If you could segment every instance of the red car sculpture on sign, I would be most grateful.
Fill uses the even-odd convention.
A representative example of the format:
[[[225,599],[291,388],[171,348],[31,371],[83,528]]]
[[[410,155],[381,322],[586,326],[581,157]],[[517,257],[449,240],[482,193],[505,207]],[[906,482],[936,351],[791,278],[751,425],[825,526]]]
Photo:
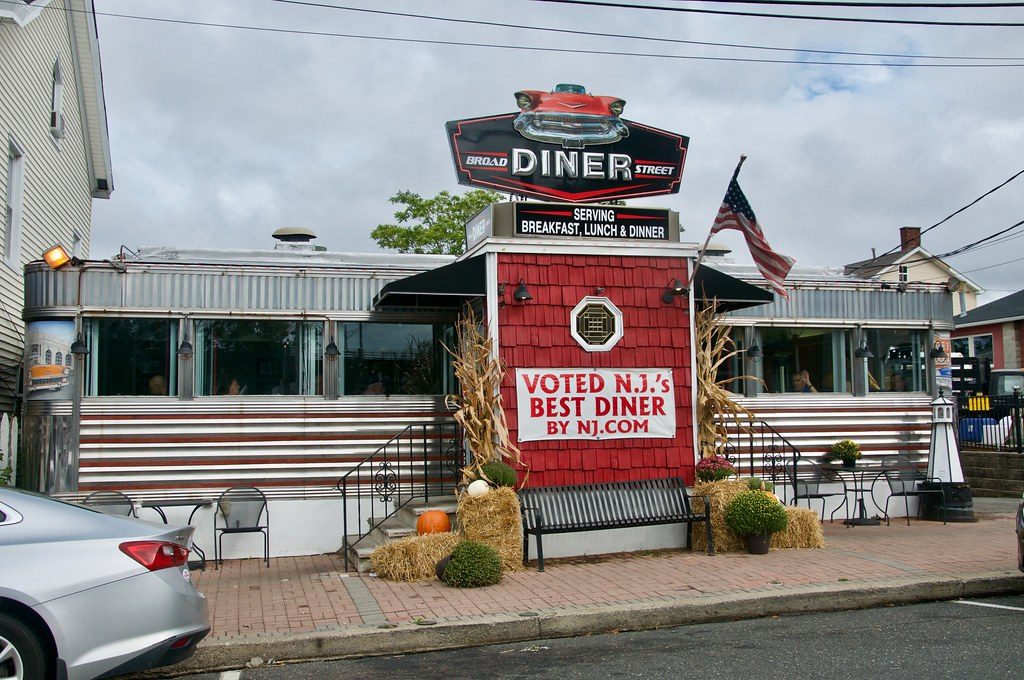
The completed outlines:
[[[515,93],[517,104],[522,112],[514,120],[514,128],[526,138],[540,142],[561,144],[565,148],[583,148],[588,145],[611,144],[629,135],[628,127],[619,117],[624,109],[625,101],[615,97],[590,95],[581,85],[558,84],[553,92],[526,90]]]

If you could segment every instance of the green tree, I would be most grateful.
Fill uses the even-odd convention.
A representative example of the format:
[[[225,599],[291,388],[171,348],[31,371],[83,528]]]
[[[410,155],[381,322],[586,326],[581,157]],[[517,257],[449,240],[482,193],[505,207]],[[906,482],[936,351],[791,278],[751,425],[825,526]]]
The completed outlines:
[[[424,198],[412,191],[400,191],[389,199],[391,203],[406,206],[395,213],[396,224],[380,224],[371,232],[371,236],[382,248],[393,249],[402,253],[459,254],[463,251],[465,238],[464,224],[487,205],[500,200],[500,194],[484,190],[473,190],[465,194],[455,195],[443,190],[432,198]]]

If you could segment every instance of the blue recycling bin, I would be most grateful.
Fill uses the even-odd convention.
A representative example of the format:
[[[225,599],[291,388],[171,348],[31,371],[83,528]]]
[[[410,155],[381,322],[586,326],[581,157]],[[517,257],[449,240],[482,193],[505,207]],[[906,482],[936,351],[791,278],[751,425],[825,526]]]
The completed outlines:
[[[996,420],[992,418],[966,418],[960,420],[959,428],[960,438],[960,442],[969,442],[980,443],[983,441],[984,427],[987,425],[996,425]]]

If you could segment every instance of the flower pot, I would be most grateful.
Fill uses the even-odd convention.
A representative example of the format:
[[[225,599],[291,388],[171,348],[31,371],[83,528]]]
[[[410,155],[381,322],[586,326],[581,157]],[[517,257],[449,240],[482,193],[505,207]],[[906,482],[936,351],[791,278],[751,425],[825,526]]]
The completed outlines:
[[[769,547],[771,534],[765,534],[761,535],[748,535],[744,536],[744,540],[747,546],[749,554],[767,554],[769,551]]]
[[[845,468],[856,468],[856,459],[842,459],[842,466]]]

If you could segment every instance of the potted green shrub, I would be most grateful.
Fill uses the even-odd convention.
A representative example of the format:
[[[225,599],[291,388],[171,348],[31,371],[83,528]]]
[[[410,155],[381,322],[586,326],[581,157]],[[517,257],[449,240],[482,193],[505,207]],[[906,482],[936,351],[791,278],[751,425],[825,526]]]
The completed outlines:
[[[772,494],[759,490],[749,490],[737,494],[728,504],[725,511],[725,520],[727,525],[734,533],[743,538],[750,554],[764,554],[768,552],[771,534],[785,530],[788,525],[788,516],[783,505]]]
[[[855,442],[849,439],[845,439],[832,444],[826,454],[826,461],[840,460],[844,467],[852,468],[856,466],[856,462],[862,455],[859,445]]]

